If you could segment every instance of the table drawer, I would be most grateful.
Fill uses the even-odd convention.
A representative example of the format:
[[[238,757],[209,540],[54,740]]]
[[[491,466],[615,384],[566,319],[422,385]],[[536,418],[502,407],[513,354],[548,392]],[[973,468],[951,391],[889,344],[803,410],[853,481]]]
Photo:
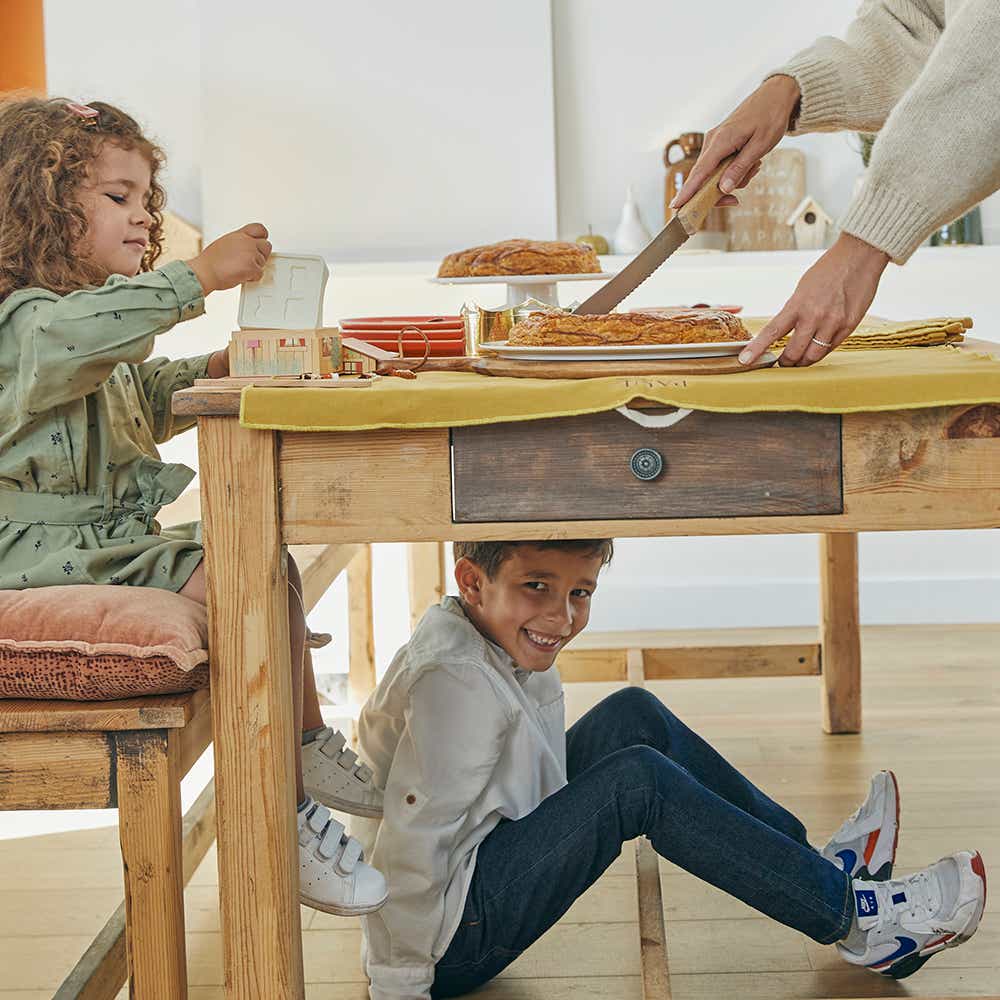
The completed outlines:
[[[695,411],[667,428],[641,426],[617,411],[572,417],[458,428],[452,430],[453,515],[455,523],[837,514],[843,512],[840,415],[789,413],[721,414]],[[638,411],[652,417],[664,411]]]

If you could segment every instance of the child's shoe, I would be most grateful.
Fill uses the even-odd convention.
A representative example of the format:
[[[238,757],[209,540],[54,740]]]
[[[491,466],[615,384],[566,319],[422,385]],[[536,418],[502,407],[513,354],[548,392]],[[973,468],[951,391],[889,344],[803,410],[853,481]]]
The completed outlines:
[[[381,818],[383,814],[383,792],[374,785],[372,770],[358,759],[357,754],[346,746],[346,738],[342,732],[325,726],[311,742],[304,744],[302,748],[303,779],[306,793],[330,808],[364,817]]]
[[[897,846],[899,822],[899,803],[898,786],[892,770],[883,770],[873,776],[867,798],[853,815],[845,821],[821,852],[824,857],[841,867],[851,877],[880,882],[891,877]]]
[[[331,817],[330,810],[310,798],[298,814],[300,900],[302,904],[327,912],[344,916],[367,914],[379,909],[387,900],[387,882],[381,872],[364,862],[360,842],[346,835],[344,826]]]
[[[985,907],[986,891],[985,869],[980,853],[958,852],[913,875],[890,881],[853,881],[853,888],[858,929],[865,934],[864,952],[851,951],[843,941],[837,944],[838,951],[846,961],[895,979],[902,979],[917,971],[934,953],[967,941],[977,929]]]

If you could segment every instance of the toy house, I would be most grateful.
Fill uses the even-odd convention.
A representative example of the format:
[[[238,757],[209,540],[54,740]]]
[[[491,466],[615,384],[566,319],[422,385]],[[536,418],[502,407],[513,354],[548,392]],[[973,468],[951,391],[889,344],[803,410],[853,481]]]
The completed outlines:
[[[796,248],[800,250],[809,249],[821,249],[825,246],[827,231],[833,220],[813,197],[806,195],[786,220],[786,224],[793,228]]]
[[[230,376],[235,377],[329,378],[335,374],[364,375],[375,374],[376,364],[398,356],[351,337],[343,343],[338,327],[322,327],[322,303],[329,272],[323,258],[303,255],[271,254],[260,281],[244,283],[241,289],[238,319],[240,329],[233,332],[230,345]]]

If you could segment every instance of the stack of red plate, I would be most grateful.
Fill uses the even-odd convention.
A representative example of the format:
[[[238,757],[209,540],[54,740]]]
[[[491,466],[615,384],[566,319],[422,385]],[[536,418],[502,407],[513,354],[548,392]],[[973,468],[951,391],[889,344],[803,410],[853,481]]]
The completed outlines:
[[[398,353],[402,342],[402,353],[404,357],[423,357],[429,346],[429,357],[458,357],[466,355],[465,326],[461,316],[439,316],[360,317],[340,320],[340,326],[343,336],[356,338],[380,348]]]

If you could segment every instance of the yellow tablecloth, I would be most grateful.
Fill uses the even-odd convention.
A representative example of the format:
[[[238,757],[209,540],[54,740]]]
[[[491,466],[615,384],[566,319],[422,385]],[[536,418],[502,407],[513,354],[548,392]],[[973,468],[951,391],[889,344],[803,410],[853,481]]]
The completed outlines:
[[[847,412],[921,408],[942,405],[1000,402],[1000,360],[965,348],[945,346],[890,351],[882,350],[835,352],[822,363],[811,368],[773,368],[725,376],[633,376],[580,380],[512,379],[460,373],[423,373],[414,381],[385,377],[366,390],[248,387],[242,391],[241,424],[252,428],[309,431],[444,427],[567,416],[613,409],[639,397],[667,405],[720,412],[778,411]]]

